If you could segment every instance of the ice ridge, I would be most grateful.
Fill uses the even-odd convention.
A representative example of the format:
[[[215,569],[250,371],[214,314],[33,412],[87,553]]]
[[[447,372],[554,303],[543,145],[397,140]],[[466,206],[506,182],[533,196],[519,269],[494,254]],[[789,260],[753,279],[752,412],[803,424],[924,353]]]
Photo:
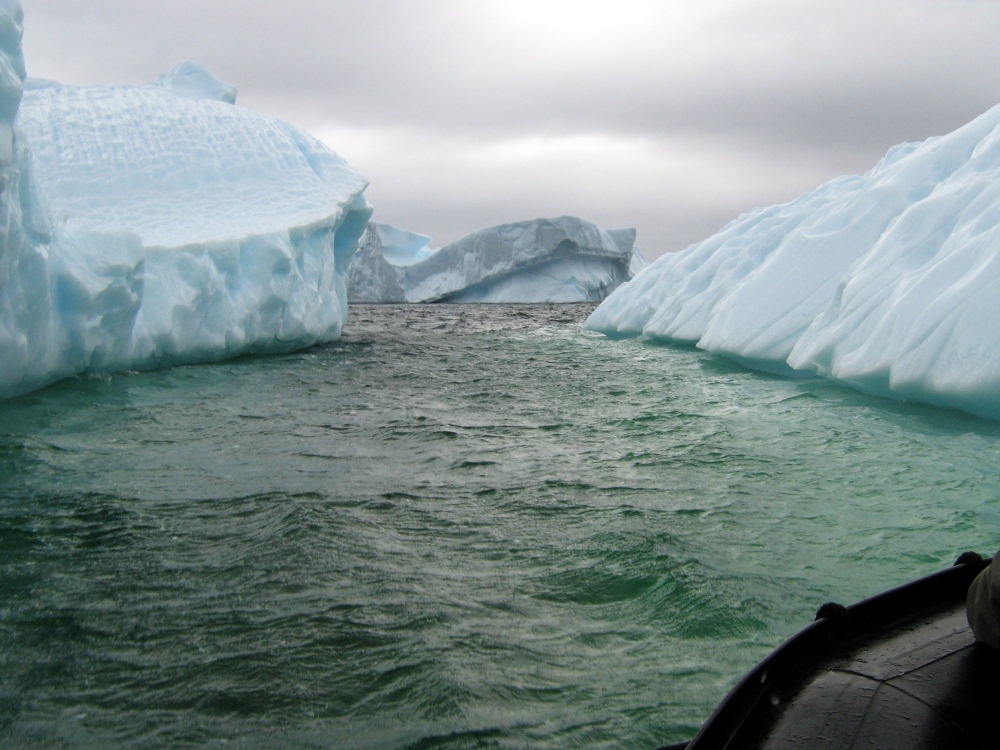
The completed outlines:
[[[713,236],[678,253],[665,255],[606,299],[585,323],[587,328],[613,336],[634,335],[691,343],[755,368],[790,374],[817,374],[872,394],[959,408],[985,417],[1000,418],[1000,107],[994,108],[952,133],[920,143],[904,143],[893,148],[867,175],[840,177],[787,204],[751,210]]]
[[[344,275],[371,213],[364,196],[367,181],[319,141],[278,120],[235,106],[236,90],[187,60],[150,85],[74,87],[26,77],[21,47],[23,16],[18,2],[0,1],[0,398],[20,394],[69,375],[223,359],[250,352],[285,351],[338,338],[347,313]]]
[[[348,273],[348,291],[350,302],[398,302],[575,302],[598,301],[648,263],[634,246],[635,229],[606,230],[575,217],[564,216],[499,225],[482,229],[439,249],[429,248],[430,238],[386,224],[371,223]]]

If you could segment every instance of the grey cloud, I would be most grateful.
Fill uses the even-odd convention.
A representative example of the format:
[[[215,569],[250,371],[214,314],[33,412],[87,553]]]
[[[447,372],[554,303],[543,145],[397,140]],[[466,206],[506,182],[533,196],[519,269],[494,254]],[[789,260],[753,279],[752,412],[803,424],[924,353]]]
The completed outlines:
[[[786,200],[840,173],[868,170],[890,145],[953,130],[1000,100],[1000,4],[985,0],[813,0],[678,2],[669,6],[701,13],[684,34],[662,20],[630,38],[566,46],[536,35],[500,32],[479,4],[452,0],[397,1],[263,0],[24,0],[28,73],[78,83],[150,81],[181,58],[194,59],[240,89],[240,102],[313,131],[334,127],[420,133],[423,150],[408,167],[371,154],[357,164],[350,143],[332,143],[374,181],[371,191],[383,218],[448,240],[479,225],[567,210],[606,225],[638,224],[641,245],[656,255],[700,238],[751,206]],[[730,154],[755,154],[760,184],[714,196],[706,173],[698,202],[684,201],[683,181],[701,178],[666,170],[629,182],[628,171],[645,165],[623,163],[610,184],[574,189],[588,172],[600,173],[604,152],[561,164],[568,176],[562,181],[544,173],[552,165],[524,163],[520,172],[497,172],[447,157],[474,144],[537,136],[566,137],[578,133],[648,141],[650,149],[686,148],[681,143],[713,141]]]
[[[247,104],[262,102],[316,119],[331,118],[352,125],[395,125],[496,134],[588,131],[648,135],[682,132],[710,132],[783,142],[856,147],[878,142],[878,147],[951,129],[1000,100],[1000,4],[985,2],[779,2],[733,3],[689,45],[687,55],[657,46],[654,32],[621,55],[593,54],[585,46],[557,61],[546,58],[544,45],[492,34],[473,4],[454,2],[237,2],[214,0],[198,2],[26,0],[28,59],[91,83],[117,77],[147,81],[181,57],[192,57],[238,86]]]

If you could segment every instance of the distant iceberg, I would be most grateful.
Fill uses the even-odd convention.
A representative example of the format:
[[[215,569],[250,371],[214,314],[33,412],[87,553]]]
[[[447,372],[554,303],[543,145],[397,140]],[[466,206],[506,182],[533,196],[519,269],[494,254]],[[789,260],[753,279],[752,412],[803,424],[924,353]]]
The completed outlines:
[[[0,319],[0,397],[16,395],[72,374],[212,360],[258,351],[284,351],[338,338],[346,316],[347,301],[344,274],[372,211],[363,197],[367,182],[342,159],[318,141],[280,121],[234,106],[236,90],[193,63],[183,62],[152,85],[77,88],[26,78],[21,48],[22,14],[18,2],[0,0]]]
[[[576,302],[599,301],[648,263],[634,245],[635,229],[605,230],[573,216],[510,223],[482,229],[437,250],[429,247],[431,238],[386,224],[371,223],[348,272],[348,295],[351,302],[389,303],[416,302]]]
[[[586,322],[587,328],[614,336],[635,335],[691,343],[754,368],[783,373],[818,374],[869,393],[963,409],[989,418],[1000,418],[1000,107],[996,107],[949,135],[894,147],[867,175],[840,177],[788,204],[753,210],[729,224],[719,233],[678,253],[666,255],[609,297]]]

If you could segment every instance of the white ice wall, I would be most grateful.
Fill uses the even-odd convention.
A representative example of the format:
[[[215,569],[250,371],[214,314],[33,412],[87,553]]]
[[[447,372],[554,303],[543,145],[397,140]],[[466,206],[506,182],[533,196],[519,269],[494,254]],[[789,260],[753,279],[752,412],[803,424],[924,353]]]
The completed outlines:
[[[586,327],[612,335],[640,335],[693,343],[758,369],[789,373],[816,373],[871,393],[961,408],[1000,419],[1000,108],[994,108],[954,133],[921,143],[896,146],[868,175],[841,177],[790,203],[751,211],[708,239],[681,252],[664,256],[609,297],[587,321]]]
[[[314,139],[275,119],[234,106],[236,91],[193,63],[183,62],[152,85],[75,88],[26,78],[20,49],[21,11],[16,1],[0,0],[0,283],[0,397],[15,395],[75,373],[213,360],[256,351],[284,351],[338,338],[348,310],[344,274],[371,212],[363,196],[367,183],[345,161]]]
[[[598,301],[630,277],[630,268],[642,267],[646,260],[634,249],[635,229],[606,230],[576,217],[565,216],[552,219],[538,219],[484,228],[437,250],[428,249],[430,238],[383,224],[371,223],[347,277],[350,299],[359,302],[575,302]]]

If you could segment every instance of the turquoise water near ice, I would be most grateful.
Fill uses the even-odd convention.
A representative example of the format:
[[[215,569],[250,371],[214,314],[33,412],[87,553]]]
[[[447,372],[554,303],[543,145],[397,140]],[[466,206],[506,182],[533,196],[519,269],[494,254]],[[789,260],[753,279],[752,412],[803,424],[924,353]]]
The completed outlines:
[[[606,338],[579,329],[592,306],[355,306],[340,342],[291,355],[67,381],[0,405],[0,745],[5,747],[420,748],[651,748],[689,738],[730,686],[772,647],[809,622],[824,601],[850,602],[949,565],[966,548],[990,554],[1000,545],[1000,425],[955,412],[873,398],[818,380],[791,380],[755,373],[696,349]]]

